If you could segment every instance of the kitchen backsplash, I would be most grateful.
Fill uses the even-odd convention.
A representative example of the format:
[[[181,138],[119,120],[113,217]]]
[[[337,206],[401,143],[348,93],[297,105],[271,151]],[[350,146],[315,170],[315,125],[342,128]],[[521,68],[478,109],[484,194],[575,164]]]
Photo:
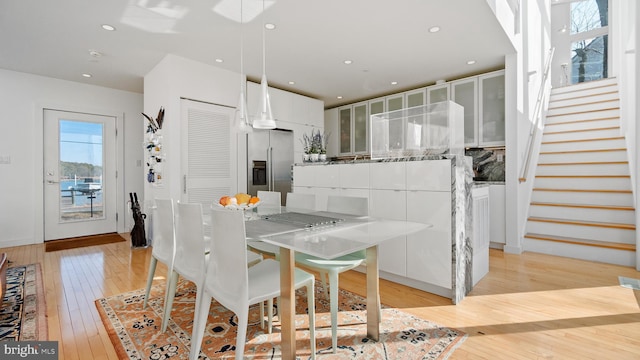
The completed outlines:
[[[493,149],[471,148],[465,151],[465,154],[473,158],[474,181],[505,181],[505,148]]]

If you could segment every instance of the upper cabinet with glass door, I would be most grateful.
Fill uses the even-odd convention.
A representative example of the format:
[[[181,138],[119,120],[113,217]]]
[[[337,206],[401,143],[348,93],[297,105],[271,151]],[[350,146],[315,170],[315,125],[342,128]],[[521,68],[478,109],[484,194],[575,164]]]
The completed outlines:
[[[474,147],[478,146],[478,94],[477,77],[464,79],[451,82],[450,86],[451,94],[451,100],[464,107],[464,141],[466,147]]]
[[[368,101],[356,104],[344,106],[338,109],[340,135],[339,146],[339,156],[345,156],[359,154],[364,154],[368,152]]]
[[[483,75],[478,78],[480,103],[479,112],[479,146],[500,146],[505,144],[505,78],[504,71],[500,71],[491,74]]]

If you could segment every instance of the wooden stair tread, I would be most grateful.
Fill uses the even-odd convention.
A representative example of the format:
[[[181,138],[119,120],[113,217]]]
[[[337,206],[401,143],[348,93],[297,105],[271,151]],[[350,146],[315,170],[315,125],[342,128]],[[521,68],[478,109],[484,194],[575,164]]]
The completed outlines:
[[[607,152],[627,151],[627,149],[626,148],[611,148],[607,149],[593,149],[575,150],[553,151],[541,151],[540,154],[562,154],[583,153],[603,152]]]
[[[588,114],[586,113],[601,112],[614,110],[618,110],[621,108],[617,107],[613,107],[609,108],[605,108],[592,110],[579,111],[573,112],[569,112],[557,114],[546,115],[547,118],[565,116],[569,115]]]
[[[543,135],[548,135],[563,134],[572,133],[583,132],[598,131],[611,130],[620,129],[620,127],[618,126],[612,126],[614,127],[593,128],[584,129],[568,130],[563,131],[547,132],[545,131]]]
[[[540,144],[552,144],[569,143],[582,142],[597,141],[618,140],[624,140],[624,137],[608,137],[604,138],[597,138],[581,139],[569,140],[549,141],[544,141]]]
[[[525,238],[542,240],[566,243],[580,245],[592,246],[619,250],[632,251],[636,251],[636,246],[633,244],[619,243],[586,239],[582,239],[566,237],[538,234],[532,233],[528,233],[524,235]]]
[[[595,161],[593,162],[569,162],[547,163],[540,163],[537,165],[542,166],[556,166],[560,165],[564,166],[579,165],[619,165],[628,164],[628,161]]]
[[[598,227],[605,228],[611,228],[629,230],[635,230],[635,224],[610,223],[606,222],[597,222],[578,220],[572,220],[560,219],[537,217],[529,217],[528,221],[544,222],[551,223],[571,225],[586,226]]]
[[[551,107],[548,108],[549,112],[551,110],[567,108],[584,106],[589,105],[599,104],[618,101],[621,99],[617,98],[616,99],[612,99],[596,101],[582,103],[576,104],[571,104],[559,106]],[[599,95],[601,94],[593,94],[595,95],[590,95],[592,96]],[[559,101],[561,100],[556,100]]]
[[[537,175],[534,177],[539,178],[630,178],[630,175]]]
[[[549,102],[550,104],[556,102],[573,100],[587,98],[597,96],[613,94],[619,92],[616,90],[612,91],[606,91],[600,92],[593,94],[584,95],[571,97],[568,97],[560,99],[550,99]],[[613,85],[608,85],[611,86]]]
[[[612,117],[605,117],[592,119],[574,120],[550,123],[545,123],[545,126],[563,125],[575,123],[580,123],[598,121],[619,120],[619,116],[614,116]]]
[[[547,206],[564,207],[577,208],[596,209],[611,210],[634,211],[635,209],[630,206],[608,205],[586,204],[578,204],[560,203],[538,202],[531,202],[531,205],[536,206]]]
[[[633,192],[630,190],[624,190],[602,189],[567,189],[545,188],[533,188],[533,191],[539,191],[562,192],[585,192],[608,193],[615,193],[630,194]]]

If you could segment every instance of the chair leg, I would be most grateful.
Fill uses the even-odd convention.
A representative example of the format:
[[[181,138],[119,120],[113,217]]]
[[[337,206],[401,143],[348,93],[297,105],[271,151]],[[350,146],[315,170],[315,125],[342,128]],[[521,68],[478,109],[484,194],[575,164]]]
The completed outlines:
[[[244,349],[246,340],[246,336],[248,325],[248,305],[246,308],[241,310],[237,313],[238,321],[238,327],[236,343],[236,350],[235,360],[244,360]]]
[[[309,322],[310,342],[311,354],[311,359],[315,359],[316,353],[315,328],[315,308],[314,289],[314,285],[315,279],[312,279],[311,282],[306,285],[307,297],[308,308]]]
[[[337,326],[338,304],[338,273],[335,271],[329,271],[330,299],[331,324],[332,338],[332,345],[333,353],[337,353]]]
[[[191,338],[191,349],[189,355],[189,360],[197,360],[199,355],[206,326],[210,307],[212,299],[210,295],[203,291],[203,294],[200,303],[196,303],[196,306],[194,314],[194,325]]]
[[[267,333],[270,334],[272,333],[273,312],[273,299],[271,298],[267,300],[267,314],[268,318],[267,325]]]
[[[167,285],[165,297],[164,311],[161,330],[164,333],[166,330],[168,324],[168,320],[171,312],[176,290],[179,275],[177,272],[173,271],[169,278],[169,281]]]
[[[157,264],[157,260],[156,258],[152,256],[151,259],[149,266],[147,284],[146,282],[145,295],[143,305],[143,309],[147,307],[150,292],[151,284],[152,286],[153,279]]]
[[[262,301],[259,306],[260,307],[259,311],[260,321],[260,325],[261,329],[264,329],[264,311],[265,303],[266,302]]]

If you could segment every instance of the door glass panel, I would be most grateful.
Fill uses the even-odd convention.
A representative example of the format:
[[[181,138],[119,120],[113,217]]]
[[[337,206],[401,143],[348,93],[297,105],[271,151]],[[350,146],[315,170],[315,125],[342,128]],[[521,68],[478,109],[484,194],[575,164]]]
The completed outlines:
[[[340,153],[351,153],[351,108],[341,109],[339,114],[340,126]]]
[[[103,177],[103,124],[99,123],[65,120],[59,120],[59,159],[60,187],[60,222],[104,219],[104,212],[102,179]]]
[[[608,35],[572,42],[571,46],[572,56],[571,83],[573,84],[600,79],[607,78],[607,65]]]
[[[475,142],[475,115],[474,111],[475,107],[475,82],[470,81],[454,85],[453,89],[453,93],[455,97],[454,101],[464,107],[464,138],[465,144],[470,144]]]
[[[367,149],[367,124],[368,120],[367,113],[367,104],[362,104],[364,105],[354,106],[354,152],[365,152]]]

